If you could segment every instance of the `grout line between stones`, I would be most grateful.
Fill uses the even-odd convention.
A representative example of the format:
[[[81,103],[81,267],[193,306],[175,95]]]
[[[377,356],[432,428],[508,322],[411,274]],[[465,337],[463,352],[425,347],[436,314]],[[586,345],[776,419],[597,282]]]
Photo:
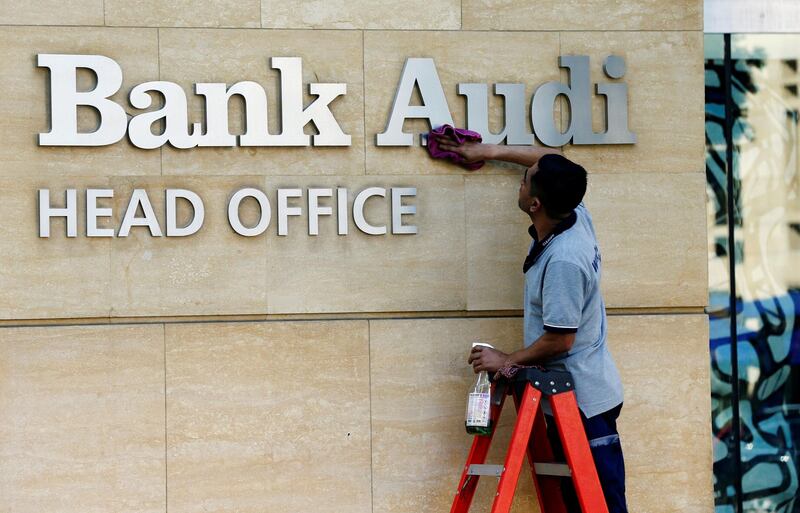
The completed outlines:
[[[270,274],[271,270],[270,265],[270,251],[271,247],[269,237],[264,237],[263,245],[264,251],[264,276],[263,280],[264,292],[264,311],[269,314],[271,305],[270,304],[271,300],[270,285]],[[267,190],[269,178],[268,176],[261,176],[259,179],[264,190]]]
[[[564,130],[566,125],[566,107],[565,102],[558,100],[561,102],[557,104],[559,110],[560,130]],[[562,56],[562,33],[560,30],[557,35],[558,57]],[[565,78],[563,70],[560,68],[558,69],[559,75],[559,81],[564,82]]]
[[[469,242],[469,227],[467,211],[468,206],[467,201],[467,175],[462,173],[462,198],[464,221],[464,236],[465,280],[465,299],[464,306],[466,311],[469,311],[469,286],[470,272],[469,249],[468,240]]]
[[[161,28],[158,28],[156,32],[157,32],[157,52],[158,74],[158,80],[161,81],[161,65],[160,58],[161,54],[160,43],[160,36]],[[159,147],[159,154],[160,174],[163,178],[164,173],[163,172],[164,154],[163,145]]]
[[[371,321],[367,319],[368,339],[368,379],[369,401],[369,436],[370,458],[370,511],[374,513],[374,476],[373,463],[374,459],[373,446],[373,432],[372,419],[373,415],[372,404],[372,382],[371,345]]]
[[[167,416],[168,412],[167,399],[167,362],[166,339],[166,324],[162,324],[163,346],[164,383],[164,442],[164,446],[165,494],[165,513],[168,513],[168,423]]]
[[[476,311],[394,312],[362,312],[358,313],[336,312],[321,314],[266,314],[249,316],[245,318],[231,317],[226,315],[198,318],[174,316],[169,318],[159,317],[116,318],[106,317],[62,319],[38,319],[34,320],[24,319],[0,321],[0,329],[61,327],[78,326],[127,326],[161,324],[188,324],[274,322],[302,322],[402,320],[501,318],[521,318],[524,313],[520,310],[498,310],[484,311]],[[667,315],[672,316],[703,315],[708,316],[703,306],[687,306],[685,307],[655,307],[649,308],[627,307],[615,307],[607,308],[607,316],[656,316]]]
[[[363,122],[362,130],[363,134],[363,152],[364,158],[363,173],[365,177],[368,174],[367,163],[367,140],[368,136],[367,132],[366,111],[366,58],[365,35],[365,31],[361,30],[362,40],[362,88]]]
[[[511,29],[435,29],[415,28],[409,29],[387,28],[361,28],[357,29],[351,28],[294,28],[290,27],[276,28],[249,27],[243,26],[208,27],[196,26],[142,25],[100,25],[84,24],[80,25],[72,24],[24,24],[0,23],[0,27],[59,28],[101,28],[105,27],[121,29],[156,29],[167,28],[185,30],[242,30],[295,31],[314,32],[327,31],[350,32],[356,31],[387,32],[427,32],[432,33],[436,32],[453,33],[465,32],[470,33],[546,33],[551,32],[572,33],[704,33],[703,30],[691,29],[561,29],[539,29],[533,30]]]

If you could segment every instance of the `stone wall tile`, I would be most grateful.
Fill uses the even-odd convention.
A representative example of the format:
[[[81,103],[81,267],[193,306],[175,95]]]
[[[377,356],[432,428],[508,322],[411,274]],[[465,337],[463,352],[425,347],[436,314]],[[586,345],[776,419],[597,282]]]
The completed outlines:
[[[702,33],[698,32],[566,32],[561,34],[561,55],[590,55],[591,83],[610,82],[603,72],[603,61],[609,55],[623,56],[626,64],[626,74],[618,82],[627,83],[629,129],[638,137],[634,145],[596,146],[566,146],[565,151],[567,156],[581,163],[592,172],[702,172],[704,168],[705,145],[703,42]],[[593,101],[593,121],[595,131],[603,131],[604,115],[604,103],[597,96]]]
[[[697,173],[679,174],[622,174],[594,175],[586,199],[587,207],[593,212],[597,234],[603,253],[603,270],[604,294],[607,306],[630,308],[656,306],[674,307],[683,306],[704,307],[708,301],[707,237],[705,219],[706,199],[704,186],[705,175]]]
[[[449,509],[472,439],[463,429],[467,394],[476,377],[467,363],[472,341],[485,341],[504,351],[511,351],[520,344],[522,323],[520,318],[495,319],[450,319],[370,321],[370,333],[372,409],[373,497],[375,513],[432,513]],[[513,406],[505,408],[486,463],[501,463],[514,421]],[[514,512],[538,511],[529,472],[521,473]],[[484,478],[480,481],[473,506],[474,510],[488,510],[497,480]]]
[[[334,206],[334,216],[320,216],[318,236],[308,236],[306,191],[302,201],[293,200],[303,211],[304,216],[288,219],[288,236],[276,236],[275,218],[267,236],[269,313],[300,313],[464,310],[466,302],[463,180],[461,176],[424,177],[377,176],[339,181],[328,178],[302,179],[283,177],[268,180],[271,190],[278,187],[331,187],[344,186],[349,187],[349,235],[337,235],[336,201],[322,199],[320,203]],[[403,223],[417,226],[418,234],[392,234],[391,209],[391,187],[417,187],[417,197],[403,199],[404,204],[416,205],[417,215],[403,217]],[[387,225],[386,235],[368,235],[360,231],[353,222],[352,207],[356,193],[373,186],[387,188],[387,198],[376,197],[366,202],[365,219],[374,225]]]
[[[0,27],[0,55],[5,69],[0,78],[0,89],[7,92],[0,99],[0,138],[5,142],[0,149],[0,176],[9,177],[44,176],[82,176],[105,177],[111,175],[160,174],[160,159],[158,151],[144,152],[134,147],[124,139],[112,145],[100,147],[62,147],[38,145],[38,134],[50,131],[50,76],[48,68],[37,68],[37,54],[74,54],[103,55],[116,61],[122,69],[123,83],[119,91],[110,98],[124,107],[127,112],[132,112],[127,102],[128,94],[134,85],[158,78],[158,42],[157,31],[153,29],[132,29],[77,27]],[[78,124],[80,132],[90,132],[96,129],[97,117],[91,108],[79,107],[78,112]],[[89,72],[78,71],[78,88],[84,90],[91,88],[94,80]]]
[[[40,0],[33,2],[20,2],[16,0],[0,0],[0,24],[5,25],[104,25],[103,0],[75,0],[67,3],[60,0]]]
[[[524,277],[522,273],[522,265],[531,243],[529,232],[530,218],[517,207],[519,185],[524,168],[519,167],[519,176],[507,176],[471,175],[465,178],[465,202],[470,207],[466,210],[467,242],[467,289],[469,310],[498,310],[521,309]]]
[[[206,0],[199,2],[188,0],[172,0],[168,2],[153,0],[130,2],[123,0],[105,0],[105,23],[110,26],[194,27],[244,27],[253,28],[260,27],[260,0]]]
[[[611,316],[609,323],[609,338],[611,350],[616,359],[625,388],[625,403],[618,423],[626,463],[628,505],[631,511],[704,513],[713,509],[711,426],[708,336],[708,321],[705,315],[630,316]]]
[[[193,84],[200,82],[224,82],[230,86],[239,81],[256,81],[267,91],[270,134],[280,133],[279,72],[270,67],[270,57],[301,57],[303,66],[304,100],[306,107],[316,97],[308,94],[308,83],[347,83],[347,93],[332,101],[330,108],[344,133],[351,136],[351,147],[252,147],[175,149],[166,145],[163,150],[163,174],[190,175],[359,175],[364,175],[364,130],[362,46],[361,33],[354,31],[208,30],[165,29],[160,31],[161,79],[181,84],[187,93],[192,91]],[[236,99],[230,102],[229,114],[230,134],[240,134],[243,130],[243,102]],[[204,122],[202,97],[189,94],[190,122]],[[305,134],[315,134],[312,122],[305,127]]]
[[[293,513],[298,511],[370,513],[370,453],[368,333],[366,321],[346,322],[283,322],[167,325],[168,503],[169,511],[221,511]]]
[[[307,0],[300,2],[287,2],[279,0],[262,0],[262,9],[263,27],[268,28],[354,29],[407,29],[430,30],[458,30],[461,26],[461,2],[457,0],[448,0],[433,2],[414,0],[399,3],[388,0],[372,0],[368,2],[349,2],[345,0]]]
[[[227,203],[235,191],[247,187],[264,188],[264,177],[235,177],[212,177],[117,178],[112,181],[114,192],[114,224],[117,235],[133,189],[145,189],[156,214],[162,234],[166,235],[165,216],[165,192],[166,188],[187,189],[198,194],[204,202],[205,218],[202,228],[195,234],[183,237],[153,237],[146,226],[132,227],[128,237],[118,237],[111,241],[111,315],[116,316],[253,314],[267,312],[267,274],[266,245],[262,237],[249,238],[238,235],[230,226],[227,215]],[[259,209],[255,199],[248,199],[240,205],[240,218],[247,227],[258,224]],[[179,200],[177,226],[185,226],[191,221],[192,209],[187,201]]]
[[[673,0],[665,2],[656,0],[631,0],[623,2],[608,2],[601,0],[586,0],[568,3],[551,0],[532,2],[521,0],[463,0],[463,28],[473,30],[654,30],[702,30],[703,3],[698,0]]]
[[[462,127],[466,124],[466,99],[458,94],[458,83],[488,83],[490,94],[495,83],[525,83],[525,107],[520,114],[530,131],[530,98],[539,83],[558,79],[558,33],[424,32],[391,32],[371,31],[365,33],[365,64],[367,127],[367,174],[451,174],[464,171],[448,163],[431,159],[417,141],[410,147],[376,147],[376,134],[385,131],[406,58],[415,57],[433,58],[455,125]],[[492,97],[489,106],[489,125],[492,130],[499,132],[503,129],[504,105],[501,97]],[[428,122],[422,119],[409,119],[404,126],[406,133],[427,133],[430,129]],[[491,162],[481,171],[491,173],[510,173],[509,166]]]
[[[606,306],[611,308],[701,306],[707,303],[707,281],[704,176],[696,173],[672,174],[613,174],[590,174],[586,203],[593,217],[603,261],[602,283]],[[531,220],[517,208],[517,193],[520,178],[472,175],[466,178],[468,290],[468,309],[473,310],[496,310],[521,308],[523,279],[521,267],[531,241],[527,231]]]
[[[166,507],[165,480],[164,338],[162,325],[144,326],[97,326],[0,329],[0,493],[4,509],[18,513],[60,512],[65,513],[163,513]]]
[[[108,178],[43,178],[0,178],[0,187],[3,192],[3,199],[0,203],[0,241],[0,319],[22,319],[108,316],[109,311],[110,261],[112,241],[104,238],[86,238],[85,187],[109,187]],[[39,237],[38,189],[49,189],[51,208],[62,208],[66,206],[66,191],[69,187],[77,190],[77,238],[67,237],[67,223],[63,217],[50,220],[50,236],[46,238]],[[98,227],[105,228],[111,225],[101,218]]]

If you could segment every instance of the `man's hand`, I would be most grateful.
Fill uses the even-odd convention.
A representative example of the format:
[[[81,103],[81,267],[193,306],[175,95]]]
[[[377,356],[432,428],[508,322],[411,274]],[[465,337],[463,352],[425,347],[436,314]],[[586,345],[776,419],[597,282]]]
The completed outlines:
[[[443,150],[453,152],[459,155],[464,159],[466,163],[472,163],[490,158],[487,145],[481,143],[469,141],[459,144],[456,139],[448,135],[435,136],[440,148]]]
[[[475,373],[482,371],[495,372],[505,365],[508,360],[509,355],[498,350],[483,346],[477,346],[472,348],[468,362],[472,365]]]

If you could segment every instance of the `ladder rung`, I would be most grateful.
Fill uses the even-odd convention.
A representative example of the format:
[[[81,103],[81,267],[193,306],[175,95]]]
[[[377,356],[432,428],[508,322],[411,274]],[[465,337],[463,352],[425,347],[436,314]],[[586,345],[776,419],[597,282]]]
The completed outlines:
[[[503,474],[504,469],[502,465],[481,464],[471,464],[466,475],[491,476],[495,477],[499,477]]]
[[[571,477],[571,471],[566,463],[553,463],[535,462],[534,465],[535,471],[537,475],[541,475],[565,477]]]

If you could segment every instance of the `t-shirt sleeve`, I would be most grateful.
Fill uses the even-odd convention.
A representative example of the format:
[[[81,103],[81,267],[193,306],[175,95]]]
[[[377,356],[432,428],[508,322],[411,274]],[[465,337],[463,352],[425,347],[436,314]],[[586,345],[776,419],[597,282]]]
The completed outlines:
[[[575,264],[563,261],[549,262],[544,274],[542,296],[543,300],[542,307],[543,322],[545,331],[557,333],[576,333],[580,324],[583,307],[589,283],[585,273]]]

